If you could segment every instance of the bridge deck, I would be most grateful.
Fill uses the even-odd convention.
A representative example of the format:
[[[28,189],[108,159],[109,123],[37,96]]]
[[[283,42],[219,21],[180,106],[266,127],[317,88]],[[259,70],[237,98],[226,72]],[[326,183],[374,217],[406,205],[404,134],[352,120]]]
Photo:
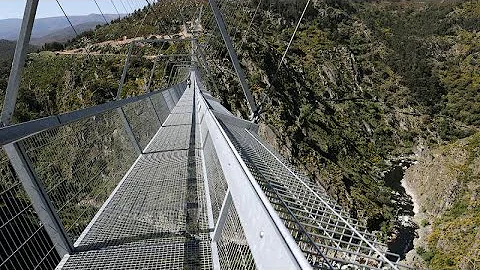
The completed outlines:
[[[188,88],[170,115],[149,144],[110,197],[75,244],[80,251],[64,258],[58,268],[63,269],[211,269],[211,255],[202,170],[202,162],[198,149],[198,130],[195,124],[194,95],[192,89]]]

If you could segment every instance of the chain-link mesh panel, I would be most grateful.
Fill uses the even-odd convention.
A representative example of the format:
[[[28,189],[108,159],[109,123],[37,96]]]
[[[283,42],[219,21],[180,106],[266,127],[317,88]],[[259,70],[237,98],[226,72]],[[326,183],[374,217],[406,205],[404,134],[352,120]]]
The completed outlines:
[[[14,171],[12,166],[4,151],[0,149],[0,269],[53,269],[60,259],[46,231],[35,213],[30,201]]]
[[[250,170],[288,229],[314,268],[324,269],[326,265],[331,264],[334,268],[351,267],[361,267],[374,268],[389,267],[388,263],[380,257],[380,253],[384,255],[396,256],[386,252],[387,248],[384,244],[377,242],[375,236],[367,231],[366,227],[359,221],[351,218],[340,206],[330,199],[323,188],[297,171],[284,159],[273,151],[270,147],[263,143],[258,136],[244,129],[226,123],[227,133]],[[398,263],[398,254],[395,262]]]
[[[235,270],[236,269],[256,269],[255,263],[248,244],[245,236],[238,216],[233,203],[229,209],[229,210],[225,225],[222,230],[220,238],[217,242],[218,253],[221,267],[221,269]]]
[[[74,240],[78,237],[126,172],[133,162],[135,157],[131,142],[126,135],[116,110],[108,112],[34,135],[22,141],[27,157],[31,160],[33,168],[38,178],[43,184],[69,236]]]
[[[222,169],[215,151],[211,137],[209,137],[208,133],[204,135],[207,136],[206,140],[204,144],[204,155],[206,171],[208,182],[212,211],[214,219],[214,222],[217,222],[218,218],[222,205],[226,192],[228,188]],[[203,132],[208,132],[203,130],[202,137],[204,134]]]
[[[144,99],[139,101],[129,104],[123,107],[123,110],[134,135],[136,140],[140,146],[141,149],[144,149],[151,140],[161,125],[160,121],[157,117],[156,112],[150,99]]]
[[[156,112],[160,119],[160,122],[163,123],[169,115],[170,111],[164,97],[163,92],[161,93],[156,94],[152,96],[151,95],[151,100],[155,109]]]
[[[175,105],[177,103],[180,97],[178,93],[175,89],[176,88],[170,88],[168,91],[172,97],[174,101]]]

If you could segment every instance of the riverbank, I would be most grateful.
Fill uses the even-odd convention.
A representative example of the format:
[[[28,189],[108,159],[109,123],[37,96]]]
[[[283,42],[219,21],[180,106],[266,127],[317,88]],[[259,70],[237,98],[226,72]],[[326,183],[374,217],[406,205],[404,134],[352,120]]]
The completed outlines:
[[[443,145],[427,151],[418,158],[418,162],[406,170],[402,184],[404,191],[410,195],[414,210],[413,220],[418,226],[417,235],[413,242],[414,249],[409,251],[406,255],[405,263],[417,269],[480,269],[480,146],[480,132],[472,136]]]
[[[417,252],[416,248],[421,246],[425,246],[427,242],[426,237],[430,234],[432,230],[425,213],[420,212],[419,200],[415,190],[411,184],[414,169],[413,167],[410,171],[407,169],[401,181],[401,185],[405,190],[406,194],[411,197],[411,200],[413,204],[413,214],[412,221],[418,226],[415,232],[415,236],[413,240],[413,248],[405,254],[404,263],[417,269],[425,269],[424,261],[421,257]]]

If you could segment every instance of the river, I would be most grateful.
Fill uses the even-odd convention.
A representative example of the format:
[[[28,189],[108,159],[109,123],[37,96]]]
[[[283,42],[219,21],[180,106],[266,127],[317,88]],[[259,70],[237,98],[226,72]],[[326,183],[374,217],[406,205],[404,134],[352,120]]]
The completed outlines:
[[[413,163],[410,161],[400,161],[393,164],[392,168],[387,172],[385,174],[383,178],[385,182],[385,184],[394,190],[393,200],[397,208],[397,220],[395,224],[396,233],[396,237],[387,244],[389,252],[395,253],[400,255],[401,259],[404,259],[407,252],[413,249],[413,241],[415,237],[417,227],[413,221],[414,211],[414,205],[411,197],[406,192],[401,183],[404,176],[405,170]]]

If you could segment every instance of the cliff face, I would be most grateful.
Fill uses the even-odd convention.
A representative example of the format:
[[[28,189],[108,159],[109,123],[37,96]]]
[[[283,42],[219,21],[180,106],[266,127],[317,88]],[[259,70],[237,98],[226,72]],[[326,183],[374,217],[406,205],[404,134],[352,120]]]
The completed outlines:
[[[466,1],[443,3],[405,2],[392,2],[336,1],[312,1],[301,24],[283,65],[277,70],[278,64],[306,1],[300,4],[287,1],[263,1],[250,28],[246,30],[250,20],[241,16],[238,9],[225,7],[227,24],[235,25],[232,36],[253,93],[263,110],[260,120],[266,138],[296,165],[325,187],[328,192],[355,215],[367,219],[370,230],[383,230],[387,236],[395,220],[396,206],[392,201],[392,191],[378,175],[389,167],[390,160],[420,152],[426,148],[470,135],[478,128],[477,113],[480,104],[477,99],[479,72],[478,57],[480,12],[477,1]],[[211,66],[216,67],[214,75],[225,83],[216,94],[233,111],[246,116],[241,90],[233,85],[231,75],[222,71],[221,66],[230,64],[227,60],[210,59]],[[257,1],[246,14],[253,16]]]
[[[425,260],[428,267],[432,269],[478,269],[480,265],[480,132],[472,136],[434,149],[423,154],[417,163],[407,170],[405,176],[405,182],[412,192],[416,202],[420,208],[416,216],[417,221],[420,225],[420,239],[416,244],[416,253]]]

